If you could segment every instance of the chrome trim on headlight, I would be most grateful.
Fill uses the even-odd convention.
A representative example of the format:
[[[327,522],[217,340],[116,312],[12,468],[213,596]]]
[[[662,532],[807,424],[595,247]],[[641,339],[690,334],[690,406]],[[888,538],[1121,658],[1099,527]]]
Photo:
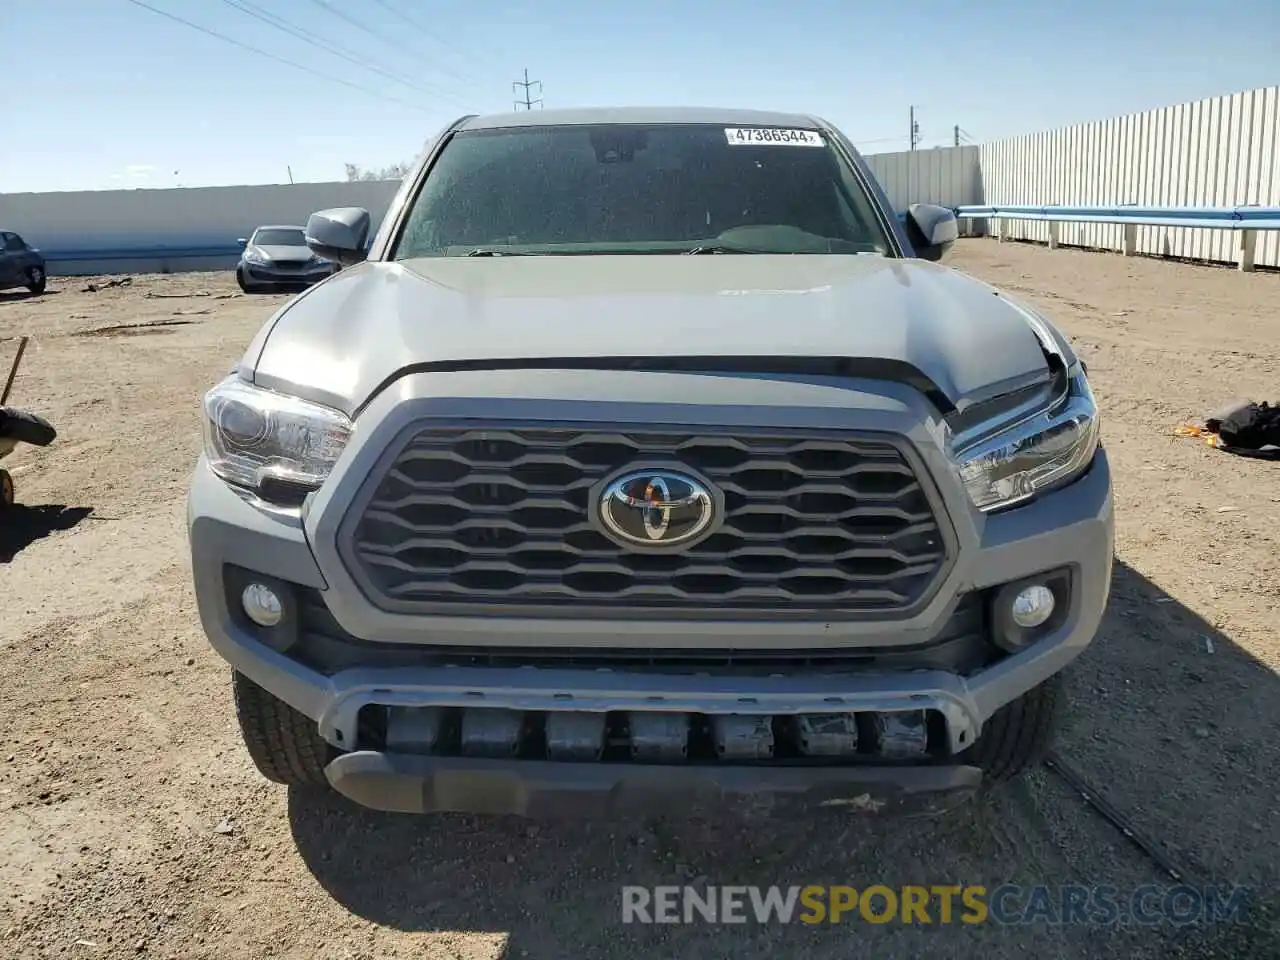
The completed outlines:
[[[346,444],[352,430],[350,419],[340,411],[254,386],[232,374],[205,394],[203,432],[206,457],[213,472],[228,483],[254,492],[271,502],[267,488],[285,486],[295,491],[315,490],[324,481]]]
[[[957,475],[975,507],[984,512],[1008,508],[1072,481],[1087,469],[1098,447],[1100,427],[1097,406],[1086,377],[1078,372],[1067,380],[1066,392],[1040,412],[1003,426],[996,432],[951,452]]]

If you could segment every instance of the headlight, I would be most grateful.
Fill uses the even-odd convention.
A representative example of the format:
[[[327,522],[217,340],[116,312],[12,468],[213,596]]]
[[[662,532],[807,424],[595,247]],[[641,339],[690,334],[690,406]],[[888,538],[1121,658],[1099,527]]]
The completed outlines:
[[[247,252],[244,257],[247,262],[260,265],[266,265],[269,261],[265,256],[257,252]]]
[[[1100,426],[1095,400],[1085,376],[1079,375],[1070,380],[1067,394],[1048,410],[956,453],[957,472],[973,504],[985,513],[1007,507],[1028,499],[1043,491],[1069,482],[1088,468],[1098,447]]]
[[[347,416],[337,410],[252,386],[232,375],[210,390],[204,398],[204,435],[206,456],[214,473],[229,483],[255,490],[268,499],[280,499],[270,494],[272,487],[304,492],[321,486],[350,438],[351,424]]]

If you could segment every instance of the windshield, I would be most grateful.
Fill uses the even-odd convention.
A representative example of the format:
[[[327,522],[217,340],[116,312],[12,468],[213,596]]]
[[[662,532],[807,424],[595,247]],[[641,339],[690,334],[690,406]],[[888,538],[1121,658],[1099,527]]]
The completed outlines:
[[[299,246],[305,246],[304,232],[300,229],[276,228],[259,229],[255,234],[252,241],[254,245]]]
[[[888,253],[891,247],[870,200],[852,172],[822,135],[812,130],[735,129],[703,124],[565,125],[460,132],[444,147],[415,200],[393,257],[619,253]]]

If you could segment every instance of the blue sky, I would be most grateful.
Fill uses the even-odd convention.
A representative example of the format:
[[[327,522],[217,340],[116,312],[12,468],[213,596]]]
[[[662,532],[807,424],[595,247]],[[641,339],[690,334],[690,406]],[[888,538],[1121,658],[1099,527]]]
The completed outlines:
[[[145,0],[147,4],[334,79],[324,79],[205,34],[124,0],[5,0],[0,20],[5,80],[0,86],[0,192],[287,182],[343,179],[345,162],[376,168],[412,158],[435,130],[463,114],[509,110],[513,82],[527,66],[548,107],[600,104],[697,104],[786,109],[818,113],[842,128],[866,154],[907,148],[909,106],[915,103],[924,147],[950,143],[955,123],[976,140],[987,140],[1273,84],[1280,80],[1280,2],[1245,0],[1221,7],[1183,0],[896,0],[887,4],[856,0],[646,0],[642,3],[574,0],[444,2],[440,0]],[[266,13],[342,51],[349,60],[256,19],[236,6]]]

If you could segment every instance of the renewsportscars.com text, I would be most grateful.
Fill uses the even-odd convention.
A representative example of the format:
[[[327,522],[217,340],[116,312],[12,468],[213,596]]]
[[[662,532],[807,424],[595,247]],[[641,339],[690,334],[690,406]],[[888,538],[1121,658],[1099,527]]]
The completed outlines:
[[[783,887],[733,886],[683,887],[622,887],[622,923],[798,923],[813,924],[852,922],[939,925],[959,924],[1136,925],[1243,922],[1249,896],[1247,888],[1145,885],[1126,891],[1110,886],[986,886],[957,884],[888,886],[876,884],[865,887],[812,885]]]

